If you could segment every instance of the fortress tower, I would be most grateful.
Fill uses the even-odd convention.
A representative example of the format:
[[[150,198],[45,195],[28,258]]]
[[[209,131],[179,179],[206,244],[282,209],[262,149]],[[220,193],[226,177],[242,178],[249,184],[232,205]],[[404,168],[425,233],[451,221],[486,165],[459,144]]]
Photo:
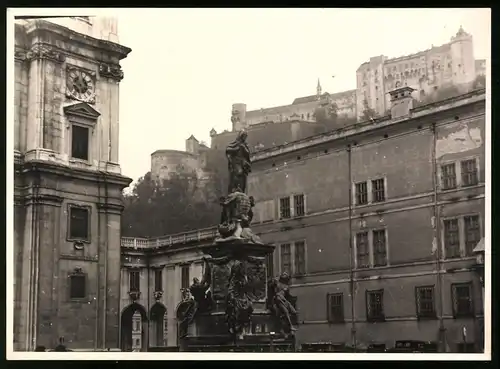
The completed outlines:
[[[473,39],[471,35],[464,31],[461,26],[456,35],[452,37],[450,43],[451,47],[452,67],[452,75],[453,83],[458,86],[472,83],[476,77],[475,62],[473,51]]]

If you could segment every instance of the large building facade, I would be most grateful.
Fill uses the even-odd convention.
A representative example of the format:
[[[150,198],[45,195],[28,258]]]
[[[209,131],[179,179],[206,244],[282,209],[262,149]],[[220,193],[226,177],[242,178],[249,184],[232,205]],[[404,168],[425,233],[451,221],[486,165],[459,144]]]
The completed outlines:
[[[54,347],[62,336],[68,346],[79,349],[114,348],[119,345],[121,272],[120,263],[120,242],[121,192],[132,180],[121,174],[118,153],[119,127],[119,86],[123,76],[119,63],[132,50],[118,44],[116,19],[111,18],[89,17],[16,20],[15,27],[15,85],[14,140],[15,181],[14,188],[14,350],[32,350],[38,345]]]
[[[298,298],[300,324],[297,336],[299,343],[329,342],[364,347],[375,343],[391,348],[396,340],[418,340],[434,342],[445,352],[481,350],[483,311],[481,280],[475,270],[476,259],[473,250],[484,235],[485,129],[485,91],[479,90],[436,103],[414,108],[411,88],[405,87],[391,91],[391,116],[365,122],[254,153],[248,192],[257,200],[253,228],[264,241],[277,245],[272,260],[268,261],[274,275],[287,270],[293,277],[292,291]],[[122,312],[122,342],[130,342],[121,348],[132,347],[130,322],[135,311],[140,311],[143,321],[143,349],[158,345],[177,346],[177,323],[174,310],[181,299],[181,289],[188,286],[192,278],[202,276],[200,247],[214,241],[216,229],[212,228],[155,239],[122,239]]]

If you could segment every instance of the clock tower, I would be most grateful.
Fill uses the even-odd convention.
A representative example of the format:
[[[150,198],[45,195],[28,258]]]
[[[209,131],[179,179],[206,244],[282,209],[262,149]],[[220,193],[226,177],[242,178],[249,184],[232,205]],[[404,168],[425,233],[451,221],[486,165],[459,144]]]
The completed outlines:
[[[62,336],[66,345],[72,349],[119,348],[120,286],[120,244],[121,192],[132,180],[121,174],[118,155],[119,125],[119,85],[124,76],[119,63],[132,50],[119,44],[116,19],[97,17],[56,18],[17,20],[15,26],[15,80],[14,145],[15,179],[14,194],[14,275],[14,350],[33,350],[38,344],[52,349]]]

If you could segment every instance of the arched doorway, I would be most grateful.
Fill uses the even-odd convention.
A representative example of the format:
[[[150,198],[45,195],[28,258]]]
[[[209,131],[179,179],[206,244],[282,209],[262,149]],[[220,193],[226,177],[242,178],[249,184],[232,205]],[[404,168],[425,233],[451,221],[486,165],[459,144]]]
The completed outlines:
[[[152,307],[150,313],[151,330],[150,341],[150,347],[159,347],[166,346],[166,334],[167,310],[165,306],[161,303],[157,302]]]
[[[133,303],[124,309],[121,315],[121,347],[122,351],[147,351],[147,331],[148,327],[147,322],[147,314],[146,310],[141,304]]]

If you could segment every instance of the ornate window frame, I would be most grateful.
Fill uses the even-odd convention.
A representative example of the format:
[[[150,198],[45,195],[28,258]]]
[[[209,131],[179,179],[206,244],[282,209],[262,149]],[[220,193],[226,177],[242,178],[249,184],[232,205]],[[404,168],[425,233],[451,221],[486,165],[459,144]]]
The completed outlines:
[[[77,302],[86,301],[88,298],[88,275],[82,270],[84,269],[80,267],[76,267],[69,273],[68,274],[68,281],[69,279],[68,288],[68,298],[70,301]],[[72,283],[72,277],[83,277],[84,279],[84,296],[82,297],[72,297],[71,295]]]
[[[66,240],[70,242],[79,243],[85,243],[90,244],[92,239],[92,207],[88,205],[84,205],[72,203],[68,203],[67,206],[68,211],[67,212],[67,225]],[[87,210],[87,239],[80,238],[76,238],[72,237],[71,232],[71,212],[72,208],[75,208]]]
[[[91,164],[94,159],[93,150],[95,143],[94,137],[96,137],[95,132],[96,125],[101,114],[87,103],[83,102],[78,102],[66,106],[63,108],[67,123],[66,127],[68,131],[67,140],[66,144],[68,156],[70,162],[78,162],[87,164]],[[88,139],[88,159],[86,160],[72,157],[72,129],[74,125],[83,127],[88,129],[89,136]]]

